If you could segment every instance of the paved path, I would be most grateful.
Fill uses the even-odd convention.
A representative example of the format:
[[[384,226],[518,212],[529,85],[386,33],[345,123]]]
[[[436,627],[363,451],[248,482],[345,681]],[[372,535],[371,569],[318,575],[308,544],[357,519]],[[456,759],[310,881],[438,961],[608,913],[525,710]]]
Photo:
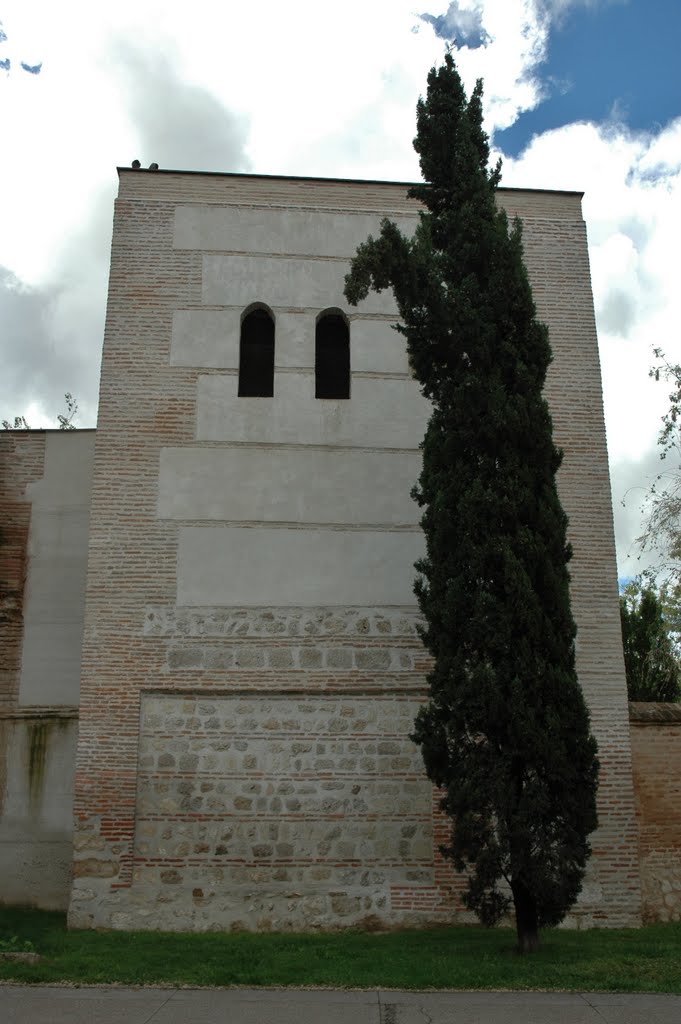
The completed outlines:
[[[681,1024],[681,996],[577,993],[440,992],[231,989],[76,988],[0,985],[0,1024],[165,1024]]]

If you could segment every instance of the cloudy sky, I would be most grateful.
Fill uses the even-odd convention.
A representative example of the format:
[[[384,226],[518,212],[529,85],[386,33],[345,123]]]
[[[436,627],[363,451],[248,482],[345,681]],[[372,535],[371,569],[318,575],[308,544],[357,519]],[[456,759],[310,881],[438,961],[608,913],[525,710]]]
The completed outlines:
[[[504,162],[503,185],[583,191],[603,370],[620,574],[638,571],[633,541],[640,529],[639,503],[659,467],[655,442],[668,390],[646,376],[657,345],[675,361],[681,360],[681,79],[678,69],[681,4],[676,0],[359,0],[330,5],[314,0],[235,2],[231,0],[119,0],[110,6],[81,0],[0,0],[0,419],[24,414],[32,426],[55,425],[67,389],[79,398],[81,427],[95,424],[116,165],[129,165],[133,157],[168,168],[414,180],[420,174],[413,149],[414,109],[430,66],[441,61],[447,41],[457,48],[456,60],[467,87],[483,76],[487,130]]]

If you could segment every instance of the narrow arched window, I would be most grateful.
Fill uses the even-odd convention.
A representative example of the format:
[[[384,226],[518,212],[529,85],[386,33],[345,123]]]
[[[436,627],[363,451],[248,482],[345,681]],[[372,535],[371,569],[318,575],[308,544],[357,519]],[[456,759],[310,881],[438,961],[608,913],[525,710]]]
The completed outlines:
[[[349,328],[347,321],[342,314],[334,312],[322,313],[316,322],[315,343],[315,397],[323,399],[350,399],[350,361]]]
[[[274,319],[270,312],[262,307],[258,307],[245,314],[241,323],[239,360],[239,372],[238,397],[273,397],[274,379]]]

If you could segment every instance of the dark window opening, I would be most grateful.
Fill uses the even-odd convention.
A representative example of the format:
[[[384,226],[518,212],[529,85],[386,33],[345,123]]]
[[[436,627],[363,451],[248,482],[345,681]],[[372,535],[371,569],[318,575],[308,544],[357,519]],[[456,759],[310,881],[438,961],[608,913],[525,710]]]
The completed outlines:
[[[350,399],[350,358],[349,327],[344,317],[339,314],[325,314],[319,318],[316,325],[315,344],[315,397],[323,399]]]
[[[267,310],[257,307],[244,317],[241,324],[239,366],[238,397],[273,397],[274,381],[274,320]]]

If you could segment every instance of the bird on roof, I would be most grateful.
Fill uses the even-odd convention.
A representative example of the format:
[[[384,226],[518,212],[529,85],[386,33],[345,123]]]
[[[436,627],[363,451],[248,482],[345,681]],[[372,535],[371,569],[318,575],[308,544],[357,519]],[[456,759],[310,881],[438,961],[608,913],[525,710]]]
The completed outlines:
[[[136,170],[140,169],[141,165],[140,161],[138,159],[134,159],[136,160],[133,160],[131,165],[133,170],[134,169]]]

